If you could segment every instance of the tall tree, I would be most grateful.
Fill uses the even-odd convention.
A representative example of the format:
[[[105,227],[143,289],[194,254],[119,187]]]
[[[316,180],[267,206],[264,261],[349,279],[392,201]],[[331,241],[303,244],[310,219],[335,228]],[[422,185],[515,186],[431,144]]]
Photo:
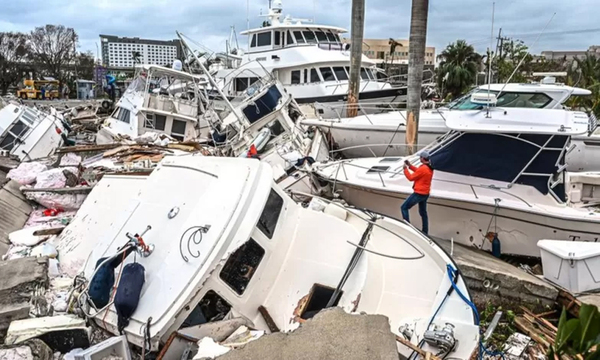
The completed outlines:
[[[358,112],[358,106],[360,86],[361,77],[360,76],[360,70],[362,62],[362,48],[364,28],[365,0],[352,0],[352,12],[351,35],[351,59],[350,74],[348,90],[347,117],[355,117]]]
[[[77,53],[75,60],[75,65],[77,69],[77,75],[80,79],[91,80],[94,75],[95,55],[90,51],[83,53]]]
[[[40,63],[50,76],[54,77],[62,83],[65,79],[65,66],[73,64],[76,56],[76,48],[78,41],[78,36],[73,28],[67,28],[62,25],[47,25],[42,27],[37,27],[31,34],[31,38],[30,45],[34,61]]]
[[[423,75],[426,43],[428,12],[428,8],[429,0],[412,0],[411,20],[409,42],[408,92],[407,111],[406,141],[408,153],[412,154],[415,152],[418,141],[418,128],[421,98],[421,90]]]
[[[569,72],[568,81],[569,85],[585,88],[592,92],[591,96],[583,96],[571,97],[568,102],[569,106],[580,108],[584,108],[593,112],[598,117],[600,117],[600,59],[588,53],[584,58],[578,58],[573,60],[572,66],[569,67]]]
[[[509,39],[511,40],[503,42],[501,56],[495,58],[495,63],[496,63],[495,67],[498,73],[498,82],[504,82],[509,81],[512,83],[520,82],[518,83],[526,82],[527,78],[526,74],[531,71],[531,63],[534,57],[528,52],[528,48],[522,40]],[[517,68],[522,59],[523,61],[518,69]],[[514,72],[514,75],[511,77]]]
[[[470,45],[464,40],[459,40],[454,43],[450,44],[437,56],[440,61],[439,72],[437,78],[439,87],[444,89],[444,93],[450,93],[454,97],[458,96],[470,88],[475,82],[478,71],[482,63],[482,56],[475,51],[472,45]],[[486,58],[490,58],[489,54]]]
[[[5,95],[9,87],[16,84],[21,79],[23,66],[28,55],[28,47],[27,43],[28,37],[26,34],[20,33],[5,32],[0,34],[0,94]]]

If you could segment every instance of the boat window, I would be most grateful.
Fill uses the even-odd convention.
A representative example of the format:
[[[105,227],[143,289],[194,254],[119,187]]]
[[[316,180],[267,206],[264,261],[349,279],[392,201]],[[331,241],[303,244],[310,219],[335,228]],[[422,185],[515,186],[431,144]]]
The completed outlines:
[[[301,81],[300,77],[301,75],[300,70],[295,70],[291,72],[291,83],[294,84],[299,84]]]
[[[126,109],[122,108],[119,108],[118,120],[129,124],[130,122],[130,111]]]
[[[308,83],[308,69],[304,69],[303,74],[304,72],[303,76],[304,74],[303,81],[304,83]]]
[[[279,31],[275,31],[274,36],[274,45],[280,45],[280,43],[281,33]]]
[[[324,43],[328,42],[327,35],[322,31],[316,31],[315,34],[317,38],[317,39],[320,43]]]
[[[287,33],[287,46],[293,45],[294,43],[294,41],[292,33],[288,30]]]
[[[293,31],[293,33],[297,43],[299,44],[303,44],[306,43],[306,42],[303,36],[301,31]]]
[[[16,138],[12,135],[6,132],[4,137],[0,143],[0,147],[1,149],[10,151],[14,147]]]
[[[270,239],[272,239],[277,223],[280,214],[283,206],[283,198],[272,189],[271,190],[265,206],[257,224],[258,229]]]
[[[19,120],[18,120],[9,128],[9,132],[13,134],[14,136],[19,137],[23,135],[28,131],[29,127],[23,122]]]
[[[268,32],[259,33],[257,37],[257,47],[266,46],[267,46],[271,45],[271,33],[270,31]]]
[[[245,91],[246,89],[257,81],[258,81],[258,78],[254,77],[247,78],[241,77],[237,78],[235,78],[234,85],[234,91],[238,92]]]
[[[329,41],[333,43],[337,42],[336,39],[335,35],[330,31],[329,30],[326,34],[327,37]]]
[[[385,172],[391,167],[389,166],[372,166],[367,172],[367,174],[372,173],[378,173]]]
[[[543,93],[502,93],[497,100],[496,107],[506,107],[529,108],[543,108],[553,100],[550,97]]]
[[[336,79],[330,67],[322,67],[318,69],[320,70],[323,80],[324,81],[335,81]]]
[[[312,31],[308,30],[304,30],[306,31],[303,31],[304,38],[305,38],[307,43],[312,44],[316,44],[317,42],[315,35]]]
[[[278,136],[285,132],[285,128],[282,125],[279,120],[275,120],[268,125],[268,126],[271,131],[271,135],[274,137]]]
[[[234,253],[230,255],[222,269],[219,276],[227,285],[239,295],[243,294],[256,271],[266,251],[254,240],[251,237],[249,240],[237,249]]]
[[[326,308],[329,301],[333,295],[335,291],[335,289],[331,287],[318,284],[314,284],[309,293],[309,297],[307,302],[300,315],[301,318],[307,320],[313,317],[320,311]],[[337,306],[343,294],[343,291],[340,291],[337,296],[332,306]]]
[[[348,80],[348,76],[344,68],[345,67],[333,67],[333,71],[334,71],[336,76],[338,80]]]
[[[203,297],[191,312],[182,324],[181,328],[185,328],[223,320],[230,311],[232,306],[213,290],[209,290]]]
[[[369,80],[369,78],[367,74],[367,70],[366,72],[365,68],[361,68],[360,71],[360,73],[361,79],[365,80]]]
[[[185,121],[177,120],[173,120],[172,123],[171,132],[171,136],[180,141],[183,141],[185,136],[186,123]]]
[[[365,68],[365,70],[369,79],[372,80],[376,80],[376,79],[373,75],[372,70],[368,68]]]
[[[155,114],[154,117],[154,128],[157,130],[165,131],[166,121],[166,116]]]
[[[311,83],[321,82],[319,81],[321,81],[318,74],[317,70],[313,68],[310,69],[310,74],[311,78],[310,79]]]
[[[340,40],[339,34],[334,34],[335,37],[338,43],[341,43],[341,38]]]
[[[31,125],[33,125],[35,121],[36,123],[37,117],[38,115],[31,109],[29,108],[25,108],[21,116],[21,119],[24,120]]]
[[[250,47],[256,47],[256,34],[253,34],[252,37],[251,43]]]

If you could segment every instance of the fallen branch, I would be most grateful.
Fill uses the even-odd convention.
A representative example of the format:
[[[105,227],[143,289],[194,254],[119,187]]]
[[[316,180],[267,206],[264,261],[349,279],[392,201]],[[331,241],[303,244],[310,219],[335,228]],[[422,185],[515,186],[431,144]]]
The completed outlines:
[[[73,193],[89,193],[93,188],[94,187],[86,186],[81,186],[83,187],[60,188],[35,188],[21,187],[20,190],[22,192],[43,192],[64,193],[68,194]]]
[[[435,360],[440,360],[440,358],[436,356],[429,352],[427,352],[413,344],[409,341],[402,338],[398,336],[396,336],[396,340],[405,346],[416,352],[420,355],[426,359]]]

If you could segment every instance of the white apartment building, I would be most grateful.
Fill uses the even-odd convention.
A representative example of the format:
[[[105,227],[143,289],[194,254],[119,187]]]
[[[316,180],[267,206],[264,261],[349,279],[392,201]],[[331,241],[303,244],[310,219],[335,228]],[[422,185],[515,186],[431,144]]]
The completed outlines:
[[[139,53],[139,59],[141,64],[152,64],[164,66],[170,66],[174,60],[180,58],[182,50],[179,39],[167,41],[135,38],[120,37],[109,35],[100,35],[102,54],[102,61],[103,65],[109,68],[131,68],[135,66],[134,53]]]

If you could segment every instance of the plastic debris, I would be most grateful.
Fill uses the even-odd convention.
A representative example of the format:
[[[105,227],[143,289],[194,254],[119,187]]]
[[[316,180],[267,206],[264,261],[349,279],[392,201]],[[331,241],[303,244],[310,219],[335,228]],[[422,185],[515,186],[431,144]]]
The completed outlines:
[[[109,359],[114,360],[120,359],[121,360],[131,360],[131,355],[126,336],[120,336],[116,337],[112,337],[106,340],[80,352],[74,354],[74,360],[87,360],[100,359],[105,360]]]
[[[68,166],[77,166],[81,164],[82,158],[78,156],[73,153],[68,153],[61,158],[60,165],[61,167]]]
[[[58,260],[54,259],[50,258],[52,259],[49,259],[48,272],[49,277],[52,278],[59,277],[60,275],[59,264]]]
[[[7,178],[17,181],[20,185],[28,185],[34,183],[36,180],[37,175],[47,170],[47,166],[39,162],[26,162],[22,163],[15,169],[10,170],[7,175]]]
[[[36,231],[48,228],[42,224],[37,226],[30,227],[15,231],[9,234],[9,241],[14,245],[34,246],[47,239],[49,236],[36,236],[32,234]]]
[[[2,260],[12,260],[27,257],[29,256],[31,249],[31,248],[27,246],[20,245],[18,246],[11,246],[7,253],[3,255]]]
[[[227,353],[231,350],[231,348],[217,344],[211,337],[205,337],[197,342],[198,348],[198,353],[194,356],[193,360],[205,359],[207,358],[212,359]]]
[[[312,198],[309,204],[308,208],[315,211],[319,211],[319,212],[324,210],[328,204],[328,203],[318,198],[314,197],[315,198]]]
[[[78,172],[77,168],[72,167],[70,168],[58,168],[52,169],[39,173],[36,178],[36,183],[34,188],[62,188],[66,186],[67,179],[63,172],[65,170],[77,176]]]
[[[55,259],[58,255],[58,253],[55,247],[49,243],[45,242],[35,247],[31,250],[30,256],[39,257],[43,256],[47,256],[53,259]]]
[[[85,200],[87,194],[62,194],[46,192],[29,192],[25,194],[27,199],[35,201],[41,205],[47,208],[58,208],[64,210],[75,210],[79,209]]]

